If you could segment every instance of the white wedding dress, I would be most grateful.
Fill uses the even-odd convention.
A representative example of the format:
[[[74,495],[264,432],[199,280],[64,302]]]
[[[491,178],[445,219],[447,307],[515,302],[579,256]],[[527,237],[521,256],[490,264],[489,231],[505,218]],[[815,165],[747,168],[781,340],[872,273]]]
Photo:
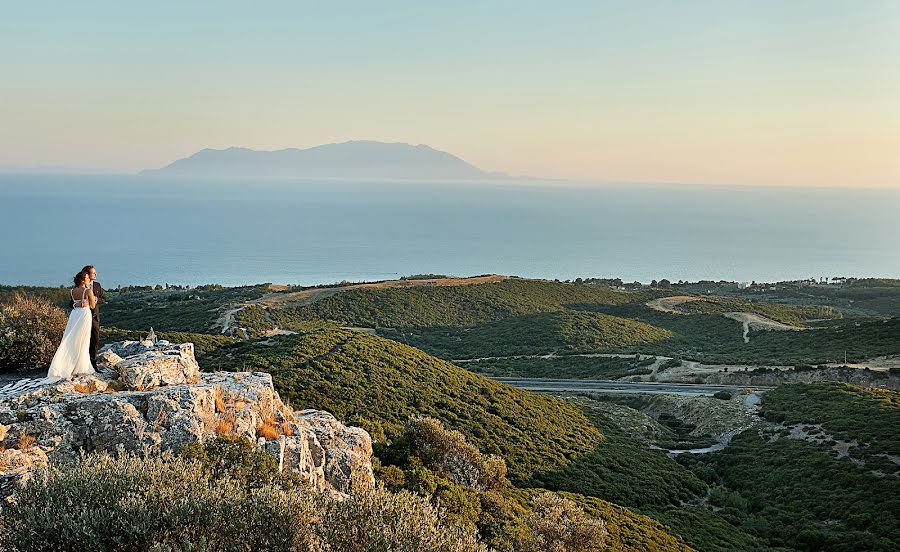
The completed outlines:
[[[89,349],[92,324],[92,315],[89,302],[85,297],[87,289],[82,290],[82,300],[73,299],[75,306],[70,314],[60,345],[53,358],[47,377],[55,380],[68,379],[75,375],[90,374],[96,373],[91,363]]]

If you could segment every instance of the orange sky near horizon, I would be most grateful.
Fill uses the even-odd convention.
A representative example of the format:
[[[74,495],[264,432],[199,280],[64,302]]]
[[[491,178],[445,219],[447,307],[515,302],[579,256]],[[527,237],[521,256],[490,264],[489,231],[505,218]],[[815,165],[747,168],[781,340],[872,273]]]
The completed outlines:
[[[45,166],[123,172],[159,167],[203,148],[283,149],[363,139],[428,145],[454,154],[486,170],[550,179],[608,182],[875,187],[900,189],[900,2],[764,1],[750,3],[684,2],[464,2],[443,6],[401,1],[381,5],[352,0],[337,7],[315,2],[274,2],[264,10],[240,2],[188,5],[170,1],[138,6],[98,0],[70,5],[15,3],[0,6],[0,170]]]

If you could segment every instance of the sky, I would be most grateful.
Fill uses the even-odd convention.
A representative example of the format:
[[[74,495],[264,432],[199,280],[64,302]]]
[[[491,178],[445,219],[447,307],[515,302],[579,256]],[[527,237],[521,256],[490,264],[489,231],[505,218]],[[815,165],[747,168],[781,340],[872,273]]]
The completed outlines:
[[[554,179],[612,182],[873,187],[900,188],[900,1],[887,1],[577,1],[261,1],[54,2],[33,0],[0,3],[0,168],[57,167],[130,172],[160,166],[204,148],[242,147],[275,149],[363,139],[426,144],[450,152],[486,170]]]

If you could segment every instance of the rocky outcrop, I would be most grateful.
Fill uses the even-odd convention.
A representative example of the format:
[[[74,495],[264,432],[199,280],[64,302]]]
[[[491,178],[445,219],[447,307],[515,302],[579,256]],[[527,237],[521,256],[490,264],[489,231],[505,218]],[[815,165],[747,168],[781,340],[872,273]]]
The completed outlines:
[[[104,348],[101,357],[105,365],[100,374],[61,381],[37,380],[18,382],[0,390],[0,439],[7,447],[0,456],[0,487],[10,488],[10,483],[48,462],[71,462],[83,451],[131,452],[141,454],[178,450],[185,444],[221,436],[248,437],[275,457],[283,471],[299,474],[316,489],[342,493],[374,487],[371,462],[372,444],[368,433],[359,428],[344,426],[329,413],[312,410],[296,412],[282,402],[275,391],[270,374],[259,372],[200,373],[191,344],[172,344],[165,342],[122,342]]]
[[[820,381],[836,381],[864,387],[879,388],[900,391],[900,376],[887,372],[853,368],[819,368],[804,370],[760,370],[721,372],[708,375],[703,382],[710,384],[738,385],[747,387],[760,386],[775,386],[788,382],[797,382],[810,383]]]
[[[126,341],[105,346],[101,354],[105,364],[118,372],[120,380],[126,388],[140,391],[166,386],[197,383],[199,380],[200,368],[194,357],[193,344],[189,343],[175,345],[165,341],[134,342]]]

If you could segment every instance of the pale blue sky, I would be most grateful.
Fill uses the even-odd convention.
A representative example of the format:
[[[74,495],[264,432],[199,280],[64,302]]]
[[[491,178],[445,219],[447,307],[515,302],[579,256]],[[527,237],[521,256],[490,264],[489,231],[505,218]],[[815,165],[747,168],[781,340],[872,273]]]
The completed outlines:
[[[161,165],[205,147],[244,146],[269,150],[361,138],[427,144],[456,154],[489,170],[563,178],[714,183],[900,186],[900,1],[682,2],[418,2],[8,2],[0,6],[0,166],[58,165],[131,171]]]

